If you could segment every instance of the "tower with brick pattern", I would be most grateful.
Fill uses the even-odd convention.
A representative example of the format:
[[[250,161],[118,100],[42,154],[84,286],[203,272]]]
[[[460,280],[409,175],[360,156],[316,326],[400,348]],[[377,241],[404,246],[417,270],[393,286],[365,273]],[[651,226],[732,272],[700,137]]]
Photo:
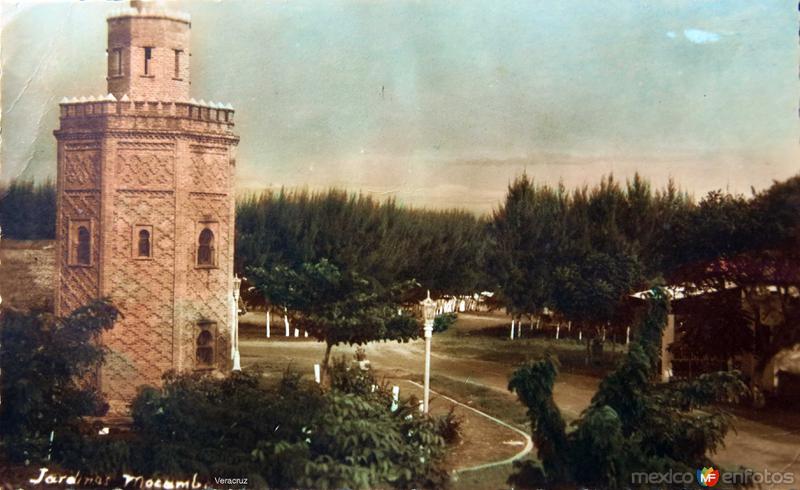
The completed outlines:
[[[124,315],[101,340],[109,350],[97,380],[113,414],[125,413],[139,385],[159,385],[164,371],[230,369],[235,308],[232,302],[233,272],[234,205],[233,185],[237,137],[233,131],[233,111],[230,105],[190,99],[190,20],[187,15],[166,10],[155,3],[132,0],[130,6],[108,16],[107,95],[63,99],[60,106],[60,127],[54,132],[58,147],[58,189],[56,314],[64,315],[96,298],[109,297]],[[102,52],[98,48],[97,59],[102,62]]]

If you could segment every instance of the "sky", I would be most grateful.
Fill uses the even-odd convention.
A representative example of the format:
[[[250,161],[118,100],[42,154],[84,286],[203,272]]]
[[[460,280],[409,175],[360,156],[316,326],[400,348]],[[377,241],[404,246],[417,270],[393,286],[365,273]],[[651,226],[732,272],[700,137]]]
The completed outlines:
[[[428,207],[462,207],[481,213],[498,207],[510,182],[524,172],[541,184],[591,185],[610,172],[623,181],[638,171],[660,188],[671,178],[697,198],[716,188],[744,194],[800,172],[800,120],[798,116],[798,47],[796,2],[785,0],[607,0],[599,3],[580,0],[385,0],[196,0],[171,2],[170,7],[192,14],[192,96],[232,104],[236,109],[236,130],[241,137],[237,153],[237,190],[288,187],[325,188],[331,186],[397,199],[401,204]],[[2,136],[0,181],[20,177],[42,179],[55,176],[55,140],[51,132],[58,126],[58,101],[63,97],[106,93],[106,14],[123,4],[113,1],[2,1]]]

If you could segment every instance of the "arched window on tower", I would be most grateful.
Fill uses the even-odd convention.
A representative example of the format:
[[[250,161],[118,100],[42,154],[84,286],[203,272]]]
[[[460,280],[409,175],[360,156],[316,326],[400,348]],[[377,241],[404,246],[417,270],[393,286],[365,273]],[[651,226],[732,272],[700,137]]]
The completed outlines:
[[[151,238],[150,231],[145,229],[140,229],[138,235],[138,256],[143,258],[144,257],[151,257]]]
[[[209,228],[205,228],[199,233],[197,252],[197,262],[198,266],[204,266],[211,267],[215,265],[214,260],[215,253],[214,242],[214,234]]]
[[[147,260],[152,259],[155,251],[154,246],[154,231],[152,225],[138,224],[133,226],[132,230],[131,247],[131,258],[138,260]]]
[[[82,265],[91,265],[91,238],[89,230],[86,226],[79,226],[77,230],[77,239],[75,255],[77,264]]]

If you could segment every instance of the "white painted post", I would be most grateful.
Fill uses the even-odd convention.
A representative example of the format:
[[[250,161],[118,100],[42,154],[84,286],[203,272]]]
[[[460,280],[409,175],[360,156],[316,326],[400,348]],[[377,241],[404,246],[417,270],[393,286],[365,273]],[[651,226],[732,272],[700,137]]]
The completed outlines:
[[[54,438],[54,431],[51,430],[50,436],[49,439],[49,445],[47,457],[46,459],[49,461],[51,460],[52,448],[52,446]]]
[[[425,327],[425,360],[424,385],[423,409],[427,414],[429,403],[430,379],[430,369],[432,328]],[[395,387],[395,388],[399,394],[399,387]]]
[[[541,318],[539,317],[537,317],[536,325],[536,329],[538,330],[542,327],[540,326]]]
[[[582,339],[582,332],[583,331],[579,330],[579,341],[583,340]]]
[[[290,336],[290,330],[288,318],[288,314],[285,308],[284,318],[285,332],[285,336],[288,337]]]
[[[237,348],[234,353],[233,364],[233,371],[241,371],[241,367],[240,354],[238,348]]]
[[[322,383],[321,382],[321,377],[320,364],[314,364],[314,370],[315,382],[318,384]]]
[[[391,411],[393,412],[397,410],[399,406],[399,394],[400,388],[396,385],[392,387],[392,398]]]
[[[568,324],[568,332],[571,332],[571,321],[569,321]]]
[[[236,327],[237,315],[236,292],[232,290],[232,295],[230,298],[230,312],[231,316],[230,331],[230,352],[231,360],[235,360],[236,344]]]
[[[510,331],[510,340],[514,340],[514,333],[515,325],[515,321],[513,318],[512,321]]]
[[[266,314],[266,338],[270,338],[271,330],[271,310],[268,306]]]
[[[308,332],[306,331],[304,331],[304,337],[307,338],[308,336]]]
[[[560,335],[560,323],[557,324],[556,336],[556,340],[558,340]]]
[[[629,325],[626,330],[626,345],[628,345],[630,341],[630,331],[631,329]]]
[[[294,330],[294,336],[295,338],[299,338],[299,330],[300,329],[296,328]]]
[[[233,279],[233,292],[231,300],[232,306],[232,322],[231,326],[232,344],[232,351],[233,371],[241,371],[239,347],[239,336],[238,303],[240,296],[241,279],[235,275]]]
[[[662,335],[661,355],[662,363],[662,374],[661,378],[663,382],[667,382],[673,376],[672,365],[672,354],[667,348],[674,342],[675,336],[675,316],[672,312],[667,315],[667,324]]]

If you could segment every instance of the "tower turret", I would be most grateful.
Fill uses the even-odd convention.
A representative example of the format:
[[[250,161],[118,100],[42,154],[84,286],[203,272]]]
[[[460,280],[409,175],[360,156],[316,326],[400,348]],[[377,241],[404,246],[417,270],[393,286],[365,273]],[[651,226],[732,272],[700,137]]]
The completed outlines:
[[[190,77],[190,17],[186,14],[168,10],[159,2],[132,0],[129,8],[116,11],[108,17],[108,70],[107,75],[108,91],[118,99],[127,94],[131,99],[185,101],[189,99]]]
[[[235,149],[239,139],[233,131],[233,106],[189,98],[189,16],[165,10],[158,3],[132,0],[130,7],[113,13],[108,19],[108,95],[63,99],[60,106],[60,126],[54,133],[58,143],[57,282],[55,300],[56,314],[64,315],[98,297],[109,297],[124,315],[101,338],[108,352],[97,381],[114,414],[124,414],[139,385],[158,385],[166,371],[229,370],[231,363],[231,345],[234,340],[233,263]]]

